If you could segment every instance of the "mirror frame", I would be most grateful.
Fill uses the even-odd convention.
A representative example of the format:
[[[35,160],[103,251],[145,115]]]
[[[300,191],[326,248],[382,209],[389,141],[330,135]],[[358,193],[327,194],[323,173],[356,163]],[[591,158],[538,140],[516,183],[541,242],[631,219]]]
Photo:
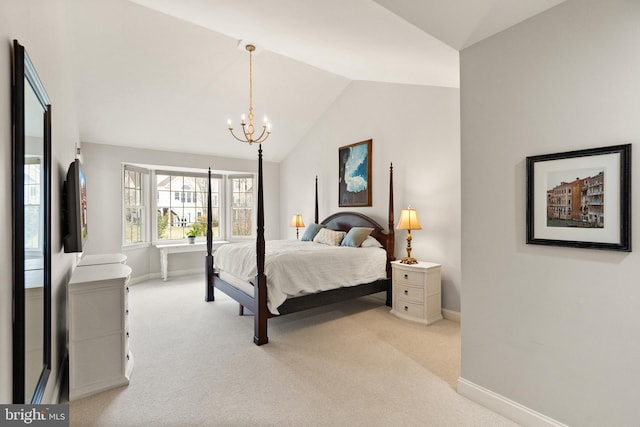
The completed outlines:
[[[51,370],[51,103],[32,63],[25,49],[17,40],[13,40],[12,109],[13,161],[13,197],[12,201],[13,215],[13,281],[14,285],[13,300],[13,403],[26,403],[37,404],[41,402],[46,388]],[[43,367],[30,402],[25,402],[26,355],[25,318],[25,275],[24,200],[25,136],[25,79],[32,88],[44,111],[43,156],[42,178],[43,194],[44,249],[43,274],[43,324]]]

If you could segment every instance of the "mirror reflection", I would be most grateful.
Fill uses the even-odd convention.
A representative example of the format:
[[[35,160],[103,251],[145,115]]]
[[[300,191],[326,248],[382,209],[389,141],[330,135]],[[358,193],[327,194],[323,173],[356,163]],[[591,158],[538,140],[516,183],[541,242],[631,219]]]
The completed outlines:
[[[24,196],[24,256],[25,302],[25,402],[30,402],[43,368],[44,353],[44,291],[45,205],[43,178],[44,150],[44,117],[45,111],[29,83],[25,77],[24,87],[25,111]]]

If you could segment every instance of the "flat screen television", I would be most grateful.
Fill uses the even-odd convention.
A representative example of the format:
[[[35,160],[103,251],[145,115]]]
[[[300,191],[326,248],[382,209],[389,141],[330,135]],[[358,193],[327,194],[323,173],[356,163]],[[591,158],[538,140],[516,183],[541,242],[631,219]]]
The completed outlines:
[[[87,210],[86,187],[86,180],[82,170],[80,160],[78,158],[70,164],[67,174],[63,194],[64,203],[63,216],[63,224],[65,228],[64,239],[64,253],[82,252],[87,239]]]

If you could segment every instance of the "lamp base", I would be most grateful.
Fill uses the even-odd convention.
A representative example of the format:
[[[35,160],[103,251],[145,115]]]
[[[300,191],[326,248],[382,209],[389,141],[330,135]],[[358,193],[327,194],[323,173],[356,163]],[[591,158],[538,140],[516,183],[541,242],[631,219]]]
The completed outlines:
[[[402,259],[401,258],[400,263],[407,264],[415,264],[419,261],[412,257],[406,257]]]

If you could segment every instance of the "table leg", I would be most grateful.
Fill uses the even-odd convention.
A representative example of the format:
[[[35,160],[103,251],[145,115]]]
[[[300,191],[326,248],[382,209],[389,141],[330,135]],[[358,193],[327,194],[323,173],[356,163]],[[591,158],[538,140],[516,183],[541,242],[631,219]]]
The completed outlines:
[[[168,277],[168,252],[165,248],[160,250],[160,255],[161,267],[162,277],[164,281],[167,281]]]

